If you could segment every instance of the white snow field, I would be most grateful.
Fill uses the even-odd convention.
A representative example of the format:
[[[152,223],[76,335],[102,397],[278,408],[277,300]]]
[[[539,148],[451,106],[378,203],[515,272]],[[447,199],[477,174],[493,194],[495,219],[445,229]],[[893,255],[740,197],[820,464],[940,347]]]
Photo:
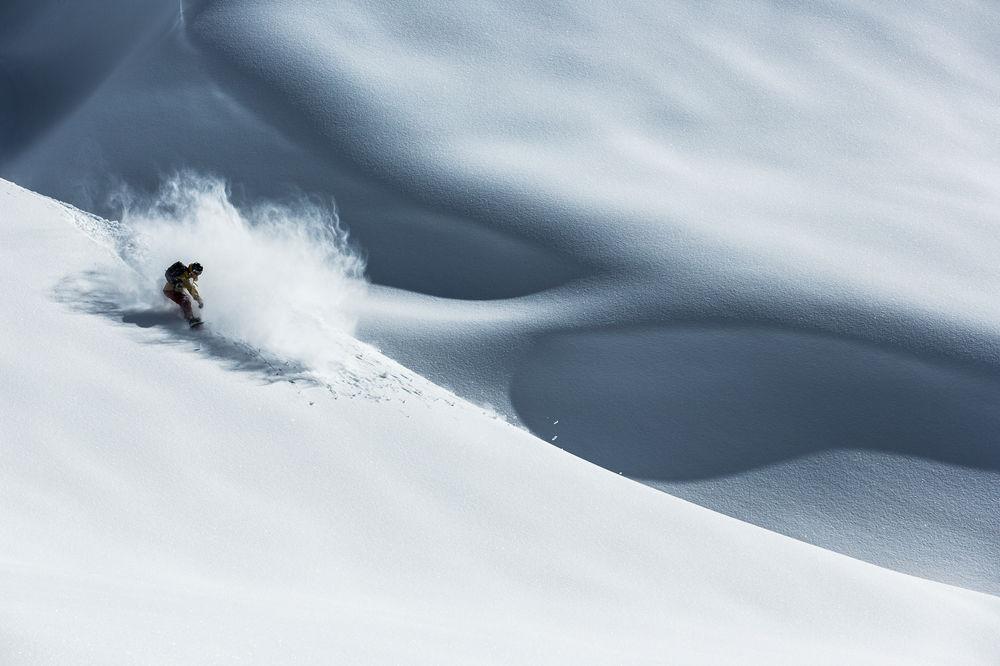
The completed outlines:
[[[0,4],[0,177],[145,233],[144,254],[124,253],[148,280],[176,250],[206,261],[215,330],[256,346],[235,355],[228,344],[209,345],[200,372],[232,366],[245,381],[277,359],[283,372],[325,371],[340,396],[371,369],[351,352],[350,332],[425,377],[583,459],[730,516],[898,571],[1000,595],[1000,4],[991,1],[749,0],[744,2],[328,0],[9,0]],[[102,273],[62,283],[55,296],[87,314],[69,320],[103,331],[113,318],[118,336],[158,339],[150,358],[190,357],[189,341],[148,311],[157,295],[124,288],[125,274]],[[585,469],[511,433],[497,450],[573,497],[574,515],[604,516],[620,538],[663,554],[634,506],[678,506],[591,470],[592,482],[560,483],[556,466],[531,463],[542,455]],[[216,221],[237,219],[221,185],[251,218],[249,228],[194,222],[200,209]],[[262,284],[254,266],[270,259],[287,271]],[[194,200],[180,221],[172,216],[173,196]],[[201,418],[193,399],[168,422]],[[305,249],[318,240],[338,248],[330,257]],[[583,620],[559,635],[596,634]],[[191,241],[184,249],[156,243],[171,235]],[[80,351],[70,369],[95,358]]]
[[[194,334],[153,296],[159,286],[155,275],[144,275],[134,232],[122,244],[122,228],[0,180],[0,260],[8,276],[0,327],[0,660],[5,664],[371,663],[996,664],[1000,658],[1000,599],[882,569],[741,522],[664,494],[569,455],[420,378],[349,335],[350,317],[300,324],[305,336],[321,327],[338,356],[319,368],[273,356],[250,326],[246,346],[212,328]],[[234,255],[295,245],[294,239],[254,234],[228,210],[201,206],[188,211],[190,220],[222,215]],[[207,270],[202,279],[207,312],[241,281],[242,275]],[[324,266],[346,284],[353,279],[342,249],[328,253]],[[290,296],[286,318],[306,306]],[[129,266],[115,252],[126,249]]]

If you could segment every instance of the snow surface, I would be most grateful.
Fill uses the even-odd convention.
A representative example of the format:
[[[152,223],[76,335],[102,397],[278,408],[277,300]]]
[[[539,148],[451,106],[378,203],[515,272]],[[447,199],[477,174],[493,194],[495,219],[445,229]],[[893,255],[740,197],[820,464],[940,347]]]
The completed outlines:
[[[119,284],[126,274],[155,292],[155,276],[142,276],[142,255],[124,224],[110,223],[0,180],[0,259],[12,278],[0,324],[0,522],[5,536],[0,553],[0,655],[4,664],[85,663],[750,663],[993,664],[1000,658],[1000,599],[892,572],[772,533],[668,496],[576,458],[429,383],[346,334],[350,324],[336,318],[328,342],[341,350],[340,367],[285,363],[252,343],[215,331],[189,332],[170,310]],[[207,313],[240,276],[208,270],[202,278]],[[351,281],[349,251],[331,237],[325,267]],[[289,246],[290,239],[261,235],[233,251]],[[219,215],[218,209],[186,208],[192,222]]]
[[[305,343],[245,314],[246,290],[235,282],[214,301],[219,324],[298,366],[327,365],[345,357],[339,347],[313,344],[327,333],[351,331],[416,371],[577,455],[732,516],[897,570],[1000,594],[1000,435],[994,409],[1000,390],[1000,234],[1000,7],[990,2],[840,0],[818,3],[488,2],[252,0],[87,0],[10,0],[0,5],[0,176],[107,217],[139,222],[180,170],[209,175],[184,186],[204,204],[231,213],[212,190],[222,178],[246,214],[272,199],[297,220],[333,219],[331,199],[373,284],[365,297],[340,299]],[[308,252],[302,275],[332,282],[307,284],[282,312],[291,315],[322,292],[366,290],[351,279],[351,265],[324,274]],[[241,243],[243,225],[196,227],[200,255],[252,281],[223,246]],[[89,292],[90,311],[102,313],[101,293],[111,293],[114,308],[148,307],[154,294],[118,293],[103,274],[63,286],[66,300]],[[159,246],[132,264],[151,276]],[[163,323],[139,311],[120,315],[142,325]],[[296,238],[280,235],[288,252],[302,249]],[[153,215],[150,231],[171,218]]]

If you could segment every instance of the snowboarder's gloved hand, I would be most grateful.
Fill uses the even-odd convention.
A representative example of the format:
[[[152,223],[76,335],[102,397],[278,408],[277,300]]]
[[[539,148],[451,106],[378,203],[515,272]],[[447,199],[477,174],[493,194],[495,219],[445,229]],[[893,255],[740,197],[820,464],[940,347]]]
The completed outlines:
[[[198,304],[199,309],[201,309],[204,307],[204,303],[201,299],[200,301],[199,299]]]

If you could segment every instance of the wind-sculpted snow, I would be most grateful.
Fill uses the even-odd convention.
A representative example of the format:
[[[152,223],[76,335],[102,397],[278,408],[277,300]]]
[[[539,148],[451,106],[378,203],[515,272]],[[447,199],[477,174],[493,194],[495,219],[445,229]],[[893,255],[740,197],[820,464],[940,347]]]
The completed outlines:
[[[762,301],[758,285],[774,280],[814,283],[822,294],[831,277],[848,293],[930,304],[966,318],[993,314],[980,294],[984,284],[997,287],[996,240],[989,227],[1000,210],[1000,196],[994,178],[1000,130],[996,109],[995,12],[988,4],[945,8],[926,2],[916,17],[860,3],[800,10],[764,3],[731,8],[656,6],[634,1],[583,9],[572,3],[512,7],[486,2],[444,8],[420,2],[318,4],[291,2],[215,3],[196,21],[194,32],[202,43],[287,100],[288,115],[313,127],[332,147],[350,149],[384,176],[436,203],[485,214],[487,223],[526,234],[606,266],[656,269],[671,286],[665,302],[690,301],[725,284],[745,300]]]
[[[581,457],[690,500],[825,547],[841,550],[848,534],[853,550],[886,566],[1000,594],[1000,448],[996,435],[1000,430],[1000,374],[829,336],[774,328],[700,325],[558,334],[546,337],[532,348],[512,382],[511,398],[524,423],[540,436]]]
[[[15,3],[0,11],[0,85],[17,99],[0,110],[12,125],[0,155],[0,175],[111,218],[121,215],[109,198],[122,184],[151,197],[166,174],[187,168],[225,178],[241,211],[268,199],[335,199],[341,222],[366,255],[371,292],[357,303],[358,333],[432,379],[523,422],[545,440],[713,508],[890,567],[997,592],[997,437],[989,407],[1000,370],[1000,234],[1000,9],[988,2],[660,3],[329,2],[217,0],[130,6],[113,21],[74,14],[70,23],[55,2]],[[258,325],[221,311],[230,298],[246,312],[245,293],[220,292],[210,301],[232,333]],[[253,334],[295,357],[286,335]]]

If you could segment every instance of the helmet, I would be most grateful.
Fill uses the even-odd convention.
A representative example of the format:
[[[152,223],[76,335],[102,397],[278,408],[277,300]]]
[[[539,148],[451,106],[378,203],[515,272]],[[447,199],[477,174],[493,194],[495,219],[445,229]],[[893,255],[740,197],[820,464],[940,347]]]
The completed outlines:
[[[199,262],[194,262],[188,266],[188,270],[196,274],[196,275],[200,275],[203,271],[203,267]]]

